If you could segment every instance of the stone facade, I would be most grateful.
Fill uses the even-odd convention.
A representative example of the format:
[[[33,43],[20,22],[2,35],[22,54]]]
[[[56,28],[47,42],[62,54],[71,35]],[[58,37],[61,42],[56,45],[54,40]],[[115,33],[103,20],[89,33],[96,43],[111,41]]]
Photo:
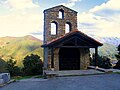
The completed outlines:
[[[54,40],[59,37],[63,36],[65,33],[65,25],[66,23],[70,23],[71,30],[69,31],[76,30],[77,28],[77,12],[61,5],[59,6],[58,6],[48,9],[44,10],[44,44],[46,44]],[[87,69],[87,68],[89,65],[90,61],[90,57],[89,54],[90,56],[89,48],[78,48],[80,52],[80,69]],[[44,47],[44,68],[48,70],[51,70],[52,69],[51,65],[51,58],[52,60],[51,56],[52,58],[51,48],[49,47]],[[54,64],[54,68],[53,69],[55,70],[59,70],[59,52],[60,48],[54,48],[53,51]],[[55,22],[57,26],[57,30],[56,35],[51,35],[51,23],[54,22]],[[62,10],[64,14],[63,17],[64,18],[59,18],[59,12]]]
[[[80,69],[87,69],[87,68],[90,64],[90,53],[89,49],[80,49]]]
[[[68,8],[65,7],[61,5],[59,6],[44,10],[44,43],[46,43],[52,40],[65,34],[65,25],[66,23],[70,23],[71,25],[71,30],[76,30],[77,28],[77,12]],[[51,35],[51,24],[52,22],[56,22],[57,26],[57,34],[55,35]],[[59,18],[59,11],[62,10],[63,10],[63,14],[64,12],[63,18]]]
[[[80,54],[80,69],[82,70],[86,70],[87,68],[90,64],[90,53],[89,48],[85,49],[86,48],[83,49],[82,47],[80,50],[79,48]],[[54,70],[57,71],[59,70],[59,52],[60,48],[55,48],[54,51]],[[51,55],[49,52],[48,57],[48,64],[47,67],[48,65],[47,69],[50,70],[51,70]]]

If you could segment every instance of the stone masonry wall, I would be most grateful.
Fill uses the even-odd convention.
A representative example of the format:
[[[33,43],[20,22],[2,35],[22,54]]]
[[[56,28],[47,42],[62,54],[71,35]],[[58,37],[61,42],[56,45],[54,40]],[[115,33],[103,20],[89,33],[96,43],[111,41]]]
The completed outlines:
[[[61,5],[59,6],[58,6],[48,9],[44,10],[44,44],[48,43],[49,41],[53,41],[52,40],[65,34],[65,25],[66,23],[70,23],[71,25],[71,31],[74,30],[78,29],[77,28],[77,12]],[[81,49],[83,48],[79,49],[80,51],[80,69],[87,69],[87,66],[88,68],[90,62],[89,49],[83,49],[85,48]],[[44,53],[47,52],[44,56],[45,59],[45,57],[48,58],[44,61],[46,61],[45,63],[47,64],[45,64],[48,70],[52,69],[51,68],[51,50],[49,49],[51,49],[49,46],[48,50],[45,51],[44,49]],[[59,70],[59,48],[54,48],[54,70]],[[51,35],[51,24],[52,22],[56,22],[57,24],[57,34],[55,35]],[[64,13],[64,18],[59,18],[59,12],[61,9]]]
[[[46,43],[52,40],[53,39],[54,39],[61,36],[65,34],[65,24],[68,22],[72,23],[71,24],[71,30],[76,30],[77,28],[77,12],[74,11],[70,9],[63,6],[57,6],[59,7],[54,7],[44,11],[44,43]],[[57,31],[57,35],[51,35],[51,23],[54,21],[58,24]],[[64,18],[62,19],[58,17],[59,15],[59,10],[61,10],[61,8],[64,12]]]
[[[87,69],[87,68],[90,64],[90,55],[89,57],[90,53],[89,49],[83,48],[79,49],[80,51],[80,70],[83,70]],[[60,49],[59,48],[55,48],[54,51],[54,70],[58,71],[59,69],[59,51]],[[49,52],[48,57],[48,70],[52,69],[51,68],[51,55]]]
[[[90,64],[90,53],[89,49],[85,48],[82,49],[81,47],[80,52],[80,69],[84,70],[87,69],[87,68]]]

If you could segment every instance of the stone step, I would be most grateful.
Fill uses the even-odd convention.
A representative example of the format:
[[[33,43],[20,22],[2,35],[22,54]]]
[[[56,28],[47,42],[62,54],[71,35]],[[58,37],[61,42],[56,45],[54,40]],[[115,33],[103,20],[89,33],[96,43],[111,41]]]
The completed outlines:
[[[101,74],[105,73],[97,70],[89,69],[87,70],[73,70],[59,71],[45,71],[47,77],[51,77],[62,76],[72,76],[85,75],[90,75],[97,74]]]

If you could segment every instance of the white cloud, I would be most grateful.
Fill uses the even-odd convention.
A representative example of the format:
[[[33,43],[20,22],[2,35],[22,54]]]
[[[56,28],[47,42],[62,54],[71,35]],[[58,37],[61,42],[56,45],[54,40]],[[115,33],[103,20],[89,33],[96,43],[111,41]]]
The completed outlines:
[[[110,0],[106,3],[103,3],[103,4],[99,6],[95,6],[94,8],[89,11],[91,12],[95,12],[106,9],[116,10],[120,10],[120,0],[115,1],[117,0]]]
[[[80,24],[79,28],[83,30],[84,32],[88,34],[92,34],[93,33],[94,35],[106,37],[106,36],[110,37],[108,36],[120,37],[120,12],[117,12],[119,9],[120,11],[120,5],[117,4],[120,3],[120,0],[109,0],[108,2],[103,4],[99,6],[97,6],[91,9],[89,12],[85,12],[78,15],[78,21]],[[100,14],[97,14],[97,13],[105,10],[108,9],[108,11],[107,13],[106,11],[104,15]],[[82,23],[88,23],[92,26],[88,26],[84,24],[82,26]],[[109,11],[113,11],[113,13],[111,14],[109,14]],[[116,11],[117,13],[115,13]],[[94,30],[94,34],[93,32]]]
[[[5,2],[3,2],[5,7],[5,5],[8,6],[10,7],[8,8],[12,11],[7,14],[1,15],[0,16],[0,36],[19,36],[30,35],[31,33],[40,31],[41,33],[43,30],[43,16],[38,9],[40,7],[38,7],[32,3],[32,0],[8,0]],[[36,37],[42,38],[41,37],[41,36],[36,35]]]
[[[32,0],[7,0],[7,4],[8,3],[10,8],[15,9],[20,9],[31,8],[38,7],[38,5],[32,3]]]
[[[43,22],[42,17],[43,19],[42,15],[32,14],[25,14],[21,16],[22,15],[17,14],[13,15],[15,14],[10,14],[12,15],[0,16],[0,26],[1,24],[0,31],[0,36],[7,36],[5,35],[10,36],[21,36],[29,34],[33,32],[40,31],[42,31],[43,27],[41,26],[43,26],[42,22],[43,24],[42,20]]]
[[[0,15],[0,36],[22,36],[30,34],[34,32],[38,32],[38,33],[43,31],[43,14],[38,11],[37,10],[37,14],[35,11],[38,7],[38,6],[33,4],[32,1],[33,0],[6,0],[4,3],[4,7],[6,7],[12,9],[11,13],[4,15]],[[89,12],[85,12],[78,15],[79,29],[87,34],[93,34],[99,36],[115,36],[120,37],[120,12],[110,15],[109,16],[109,12],[107,15],[97,15],[96,12],[99,12],[106,9],[113,10],[113,11],[120,10],[120,6],[118,5],[120,2],[120,0],[117,0],[117,3],[116,0],[109,0],[108,2],[96,7],[92,8]],[[81,1],[82,0],[68,0],[68,2],[64,4],[70,7],[74,6],[76,2]],[[42,35],[33,35],[39,38],[42,38]],[[26,10],[31,10],[30,12]]]
[[[63,5],[64,5],[68,7],[73,7],[74,6],[76,2],[80,2],[82,0],[69,0],[65,3],[60,3]]]

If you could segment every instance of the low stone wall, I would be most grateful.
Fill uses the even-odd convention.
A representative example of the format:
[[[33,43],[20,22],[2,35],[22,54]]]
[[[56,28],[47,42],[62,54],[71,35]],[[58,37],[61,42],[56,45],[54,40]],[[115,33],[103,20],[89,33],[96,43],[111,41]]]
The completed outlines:
[[[10,74],[8,73],[1,73],[0,76],[0,84],[2,84],[6,83],[10,81]]]

